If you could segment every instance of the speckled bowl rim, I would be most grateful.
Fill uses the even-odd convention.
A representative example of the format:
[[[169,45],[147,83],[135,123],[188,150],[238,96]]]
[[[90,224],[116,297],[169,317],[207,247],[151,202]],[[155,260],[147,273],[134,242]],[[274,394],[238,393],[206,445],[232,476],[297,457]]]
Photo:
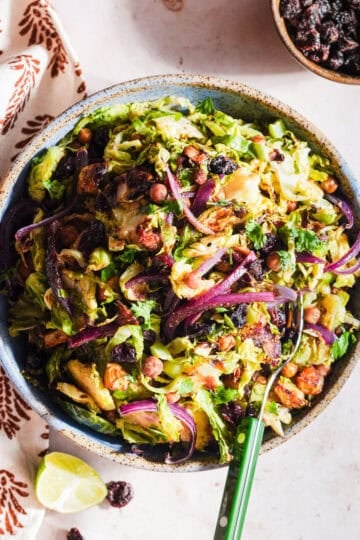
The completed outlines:
[[[360,192],[355,179],[343,159],[328,139],[304,117],[280,101],[244,84],[224,79],[196,74],[170,74],[139,78],[118,84],[97,92],[67,109],[50,123],[40,134],[36,136],[16,159],[0,186],[0,211],[5,212],[8,198],[24,166],[43,146],[47,140],[78,117],[104,105],[111,99],[118,97],[128,96],[128,101],[135,101],[137,93],[155,87],[164,87],[164,95],[171,94],[171,85],[212,90],[242,98],[260,104],[264,109],[264,115],[281,116],[284,120],[297,125],[298,129],[304,132],[309,142],[323,147],[341,181],[347,184],[347,191],[351,193],[359,209],[360,205]],[[7,348],[5,340],[0,340],[0,356],[4,368],[14,385],[25,400],[51,427],[82,447],[103,457],[109,458],[121,464],[133,466],[137,468],[165,472],[186,472],[207,470],[222,467],[214,458],[210,457],[205,460],[195,459],[175,466],[149,461],[139,456],[119,452],[83,433],[80,426],[73,426],[51,414],[45,405],[38,401],[33,393],[31,386],[26,384],[18,366],[8,360],[6,352]],[[278,446],[302,430],[316,418],[335,397],[355,367],[360,348],[360,341],[353,350],[341,362],[340,374],[333,380],[329,379],[330,383],[313,407],[301,412],[292,425],[287,427],[284,438],[276,436],[264,441],[261,452],[266,452]]]
[[[353,76],[328,69],[310,60],[304,55],[301,52],[295,45],[288,32],[284,19],[280,16],[279,6],[280,0],[270,0],[274,22],[281,39],[288,50],[298,62],[309,70],[322,77],[337,83],[356,85],[360,85],[360,76]]]

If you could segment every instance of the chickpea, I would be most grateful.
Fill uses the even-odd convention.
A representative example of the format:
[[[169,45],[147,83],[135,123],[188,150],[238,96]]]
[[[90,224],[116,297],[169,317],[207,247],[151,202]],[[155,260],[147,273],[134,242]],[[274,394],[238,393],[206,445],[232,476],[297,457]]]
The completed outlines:
[[[142,371],[144,375],[152,379],[153,379],[160,375],[163,370],[163,362],[158,357],[154,356],[150,356],[145,359],[145,360],[143,364]]]
[[[293,362],[290,361],[289,363],[284,366],[281,372],[284,377],[291,378],[296,374],[298,370],[298,366]]]
[[[280,257],[277,252],[272,252],[267,256],[266,261],[266,263],[269,269],[274,271],[277,272],[281,269],[281,261]]]
[[[289,212],[295,211],[298,206],[298,203],[295,201],[287,201],[287,208]]]
[[[256,379],[256,383],[264,385],[266,385],[267,381],[267,380],[263,375],[259,374],[260,375],[257,375]]]
[[[321,316],[321,312],[319,308],[315,306],[311,306],[304,309],[304,320],[309,323],[312,324],[316,324],[319,320]]]
[[[164,184],[158,183],[154,183],[151,187],[149,193],[150,199],[154,202],[156,203],[161,202],[165,200],[168,194],[168,192],[167,188]]]
[[[169,404],[174,403],[180,400],[180,395],[178,392],[174,391],[175,392],[169,392],[165,394],[166,399]]]
[[[202,283],[202,279],[198,272],[197,273],[196,270],[187,275],[184,281],[187,286],[192,289],[196,289],[200,287]]]
[[[88,128],[85,127],[81,129],[80,130],[77,137],[79,141],[80,142],[84,144],[89,143],[92,137],[92,131]]]
[[[333,176],[328,176],[328,178],[323,182],[322,182],[321,186],[324,192],[330,194],[334,193],[337,189],[338,188],[338,184],[336,180]]]
[[[228,351],[234,348],[236,343],[235,337],[233,335],[229,334],[229,335],[220,336],[218,340],[218,346],[220,351]]]
[[[324,364],[319,364],[321,365],[316,366],[317,371],[320,375],[324,377],[327,376],[330,371],[331,367]]]

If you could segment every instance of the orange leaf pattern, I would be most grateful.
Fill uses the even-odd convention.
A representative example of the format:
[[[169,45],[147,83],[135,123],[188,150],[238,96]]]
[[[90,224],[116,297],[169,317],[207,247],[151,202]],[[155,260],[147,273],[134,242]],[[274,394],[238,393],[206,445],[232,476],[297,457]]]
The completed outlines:
[[[1,133],[3,135],[7,133],[9,129],[13,128],[17,120],[18,116],[23,110],[30,96],[31,90],[34,86],[36,81],[36,75],[40,69],[40,61],[29,54],[23,54],[17,56],[8,62],[10,69],[20,72],[18,79],[16,81],[14,90],[10,98],[3,123]]]
[[[8,438],[12,439],[20,429],[21,422],[24,420],[30,420],[30,418],[26,411],[30,411],[31,409],[24,401],[22,398],[12,386],[1,366],[0,369],[0,431],[3,430]],[[1,500],[0,502],[0,513],[1,511]]]
[[[41,115],[36,115],[33,120],[28,120],[26,123],[26,127],[21,128],[21,133],[26,136],[18,141],[14,146],[14,148],[21,150],[28,144],[35,135],[43,130],[46,126],[54,117],[48,114],[43,114]],[[16,154],[12,156],[11,161],[14,161],[19,153],[18,151]]]
[[[46,0],[33,0],[27,7],[19,24],[21,29],[19,33],[23,36],[30,33],[28,45],[36,45],[43,44],[51,54],[50,61],[48,67],[50,70],[51,77],[59,76],[59,72],[64,72],[66,65],[69,61],[65,48],[50,14],[48,9],[50,3]]]
[[[2,469],[0,472],[0,535],[4,535],[7,533],[13,536],[16,532],[16,529],[23,528],[23,524],[20,521],[18,516],[19,514],[26,515],[27,513],[19,501],[19,497],[29,497],[28,486],[25,482],[17,481],[14,474],[6,470]]]

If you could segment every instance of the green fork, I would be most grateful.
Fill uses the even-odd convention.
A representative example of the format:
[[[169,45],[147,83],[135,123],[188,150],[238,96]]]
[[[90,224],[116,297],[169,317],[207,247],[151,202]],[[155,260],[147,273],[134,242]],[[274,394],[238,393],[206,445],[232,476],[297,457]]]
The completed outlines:
[[[290,362],[296,353],[300,345],[303,328],[303,301],[300,294],[297,302],[291,304],[292,308],[289,312],[287,327],[296,331],[296,338],[291,352],[285,356],[280,364],[272,373],[267,383],[260,410],[257,418],[244,418],[237,429],[233,452],[233,459],[229,466],[215,532],[214,540],[240,540],[241,538],[258,457],[263,437],[265,426],[262,418],[271,387],[286,364]]]

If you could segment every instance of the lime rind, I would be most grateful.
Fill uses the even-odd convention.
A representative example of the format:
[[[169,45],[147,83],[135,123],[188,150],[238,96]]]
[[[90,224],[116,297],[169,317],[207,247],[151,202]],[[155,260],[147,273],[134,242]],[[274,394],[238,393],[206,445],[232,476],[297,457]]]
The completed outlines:
[[[72,513],[79,512],[102,502],[106,496],[107,492],[106,486],[98,473],[90,466],[82,460],[74,456],[59,452],[53,452],[46,455],[43,459],[38,468],[35,481],[35,489],[38,500],[46,508],[62,513]]]

